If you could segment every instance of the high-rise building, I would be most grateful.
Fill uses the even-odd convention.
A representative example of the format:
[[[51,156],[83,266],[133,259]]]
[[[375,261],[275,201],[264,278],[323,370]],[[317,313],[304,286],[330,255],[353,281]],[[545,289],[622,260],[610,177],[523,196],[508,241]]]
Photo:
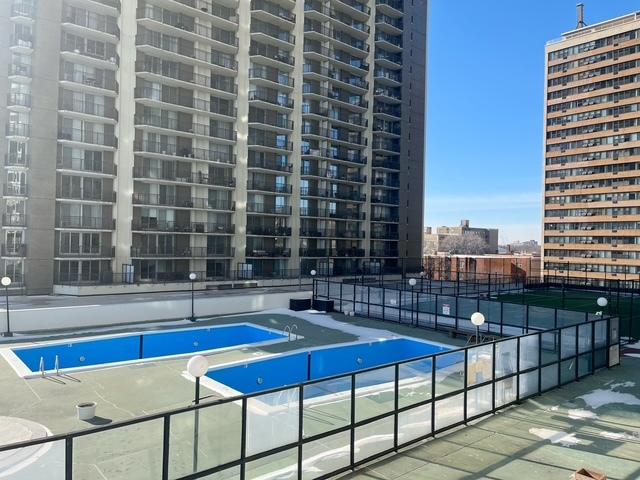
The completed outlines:
[[[193,271],[202,279],[280,275],[291,271],[328,270],[335,274],[357,270],[369,262],[394,264],[401,257],[420,257],[422,241],[427,0],[8,0],[0,3],[0,57],[9,74],[0,76],[0,106],[6,129],[0,140],[4,161],[2,185],[2,272],[31,293],[55,291],[55,285],[184,279]]]
[[[599,282],[606,280],[640,280],[640,24],[640,13],[635,13],[598,24],[579,28],[563,35],[561,39],[548,43],[546,47],[544,206],[543,232],[544,238],[544,275],[584,279]]]

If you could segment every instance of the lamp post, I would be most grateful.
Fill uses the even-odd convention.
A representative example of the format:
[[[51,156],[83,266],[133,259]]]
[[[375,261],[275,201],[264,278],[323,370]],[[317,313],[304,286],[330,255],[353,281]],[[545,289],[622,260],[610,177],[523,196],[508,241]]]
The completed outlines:
[[[5,287],[6,307],[6,323],[7,327],[5,332],[2,335],[5,337],[12,337],[13,335],[10,328],[9,300],[8,295],[8,288],[12,282],[11,278],[5,275],[0,281],[1,285]]]
[[[195,378],[195,388],[194,405],[198,405],[200,398],[200,378],[205,375],[209,367],[207,359],[203,356],[197,355],[190,358],[187,364],[187,372]],[[193,473],[197,472],[198,464],[198,459],[199,411],[196,407],[194,418],[194,436],[193,459]]]
[[[413,296],[414,288],[417,282],[415,278],[410,278],[408,283],[411,287],[411,323],[413,326],[414,309],[414,305]]]
[[[423,291],[423,282],[425,274],[425,272],[423,269],[420,273],[421,283],[421,290],[420,288],[421,294]]]
[[[11,285],[11,279],[8,277],[2,277],[2,281],[1,279],[0,282],[4,288],[4,293],[7,304],[6,308],[7,310],[7,331],[2,334],[3,337],[13,337],[13,333],[11,333],[11,324],[9,321],[9,285]]]
[[[197,277],[196,273],[192,272],[189,275],[189,279],[191,282],[191,314],[190,321],[195,322],[196,320],[194,312],[194,287],[195,281]]]
[[[604,309],[608,304],[609,303],[606,297],[599,297],[597,300],[597,305],[602,308]],[[610,311],[607,312],[610,313]],[[3,280],[4,282],[4,279]]]
[[[470,319],[472,323],[476,328],[476,344],[479,344],[480,342],[479,338],[480,328],[485,322],[485,318],[483,314],[479,312],[476,312],[471,315]]]
[[[312,289],[311,304],[311,308],[313,308],[313,301],[316,290],[315,277],[317,273],[315,269],[311,269],[310,273],[312,277]]]

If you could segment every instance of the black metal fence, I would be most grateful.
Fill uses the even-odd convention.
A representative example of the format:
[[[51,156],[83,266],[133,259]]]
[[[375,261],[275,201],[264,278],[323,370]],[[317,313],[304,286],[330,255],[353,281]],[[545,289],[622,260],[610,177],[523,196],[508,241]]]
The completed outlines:
[[[217,400],[81,431],[38,439],[0,447],[0,454],[8,458],[11,452],[39,454],[20,472],[35,480],[60,476],[68,480],[87,477],[87,469],[93,464],[112,466],[130,479],[196,479],[219,473],[222,478],[252,478],[258,475],[303,479],[323,479],[347,471],[412,444],[598,371],[619,364],[619,327],[617,318],[596,316],[574,325],[560,326],[372,368],[358,369],[354,361],[355,372],[251,394]]]
[[[439,330],[452,330],[460,332],[473,332],[475,328],[470,321],[471,315],[476,312],[482,313],[486,320],[480,331],[489,335],[514,335],[584,323],[604,318],[601,314],[499,301],[478,296],[468,297],[437,293],[423,293],[417,290],[410,290],[348,283],[319,279],[314,282],[314,298],[333,300],[336,310],[343,312],[351,312],[363,316]]]

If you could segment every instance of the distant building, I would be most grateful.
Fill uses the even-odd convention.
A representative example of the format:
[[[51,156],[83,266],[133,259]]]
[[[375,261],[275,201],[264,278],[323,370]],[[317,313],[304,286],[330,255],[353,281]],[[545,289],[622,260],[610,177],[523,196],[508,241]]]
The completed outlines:
[[[519,277],[540,277],[541,271],[541,258],[536,255],[448,255],[440,253],[433,255],[426,255],[424,260],[425,272],[429,278],[447,280],[455,279],[466,280],[481,280],[489,275]]]
[[[527,254],[540,255],[541,251],[541,245],[535,240],[529,240],[524,242],[518,241],[504,245],[499,248],[504,249],[504,253],[511,254]]]
[[[446,242],[453,236],[475,235],[483,241],[487,247],[485,252],[477,252],[480,253],[498,254],[498,229],[471,227],[469,220],[461,220],[460,225],[455,227],[440,226],[437,229],[435,234],[429,226],[425,231],[424,240],[424,255],[433,255],[446,249],[445,246]]]

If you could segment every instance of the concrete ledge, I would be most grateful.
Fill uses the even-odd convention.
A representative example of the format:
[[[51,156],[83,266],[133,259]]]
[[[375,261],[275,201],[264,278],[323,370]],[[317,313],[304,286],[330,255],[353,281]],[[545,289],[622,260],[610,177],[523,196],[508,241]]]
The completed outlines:
[[[185,298],[153,301],[127,302],[126,297],[122,297],[122,303],[86,305],[46,308],[30,308],[11,311],[12,331],[23,333],[55,330],[130,324],[151,321],[188,318],[191,314],[191,299],[186,295]],[[195,307],[195,316],[201,317],[245,313],[277,308],[288,308],[290,299],[309,299],[311,291],[299,291],[297,292],[267,293],[250,293],[196,298]]]

